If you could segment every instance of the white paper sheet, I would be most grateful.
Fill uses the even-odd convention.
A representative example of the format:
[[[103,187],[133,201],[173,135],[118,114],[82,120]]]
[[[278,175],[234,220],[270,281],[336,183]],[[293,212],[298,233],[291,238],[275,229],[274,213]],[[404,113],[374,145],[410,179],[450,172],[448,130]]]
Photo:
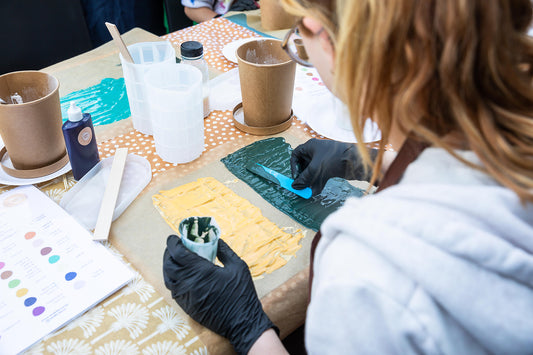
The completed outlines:
[[[0,195],[0,354],[17,354],[84,312],[120,288],[133,278],[133,272],[102,245],[93,241],[91,235],[60,207],[35,187],[31,185],[17,188]]]

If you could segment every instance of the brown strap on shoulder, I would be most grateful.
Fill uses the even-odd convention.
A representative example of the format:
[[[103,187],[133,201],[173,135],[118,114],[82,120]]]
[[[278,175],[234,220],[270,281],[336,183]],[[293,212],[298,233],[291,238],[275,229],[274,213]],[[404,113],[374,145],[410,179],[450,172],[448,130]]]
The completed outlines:
[[[405,171],[408,165],[414,161],[421,154],[424,149],[428,147],[428,144],[419,142],[408,138],[403,144],[396,157],[389,167],[380,183],[376,193],[378,193],[383,190],[398,183]],[[321,237],[321,233],[319,230],[313,239],[311,246],[310,266],[308,302],[310,302],[311,296],[311,290],[314,273],[313,267],[315,251]]]
[[[310,268],[309,277],[309,281],[308,300],[308,304],[309,304],[311,297],[311,292],[314,275],[314,259],[316,248],[322,236],[320,230],[315,234],[315,235],[312,241],[310,249],[310,261],[309,270]]]
[[[408,165],[418,158],[424,149],[428,147],[428,143],[422,143],[408,138],[404,143],[393,161],[380,182],[376,193],[396,184],[397,184],[402,177]]]

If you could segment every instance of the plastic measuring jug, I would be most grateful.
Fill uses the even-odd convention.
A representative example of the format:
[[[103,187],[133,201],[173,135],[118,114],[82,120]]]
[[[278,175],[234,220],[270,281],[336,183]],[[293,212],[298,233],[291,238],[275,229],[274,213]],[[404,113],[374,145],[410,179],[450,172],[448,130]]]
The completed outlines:
[[[145,77],[147,86],[156,152],[163,160],[172,163],[187,163],[199,157],[204,149],[204,135],[202,77],[200,70],[190,65],[178,64],[158,66],[149,70]]]
[[[147,101],[147,92],[145,82],[145,75],[148,70],[156,66],[175,63],[176,59],[174,49],[170,43],[166,41],[158,42],[145,42],[137,43],[127,47],[135,63],[130,63],[123,58],[122,54],[119,54],[122,67],[133,124],[135,129],[145,134],[152,135],[152,127],[148,102]]]

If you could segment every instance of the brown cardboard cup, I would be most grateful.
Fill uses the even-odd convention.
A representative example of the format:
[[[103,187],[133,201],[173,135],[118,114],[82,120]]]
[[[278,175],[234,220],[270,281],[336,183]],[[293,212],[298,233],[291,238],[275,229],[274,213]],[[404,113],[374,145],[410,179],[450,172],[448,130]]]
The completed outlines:
[[[61,127],[62,123],[59,94],[59,81],[54,77],[46,73],[35,71],[21,71],[0,75],[0,97],[9,104],[0,104],[0,133],[10,159],[15,169],[40,172],[41,176],[50,174],[62,168],[66,163],[58,167],[54,163],[65,159],[66,149]],[[11,104],[11,95],[19,94],[23,99],[23,104]],[[41,169],[50,165],[50,169]]]
[[[292,27],[295,23],[297,19],[296,17],[286,12],[281,5],[279,0],[261,0],[261,26],[266,30],[274,30],[287,29]]]
[[[239,73],[243,103],[244,120],[247,125],[257,127],[266,127],[278,125],[288,120],[291,114],[296,65],[281,47],[281,41],[273,39],[259,39],[242,44],[236,51],[239,69]]]

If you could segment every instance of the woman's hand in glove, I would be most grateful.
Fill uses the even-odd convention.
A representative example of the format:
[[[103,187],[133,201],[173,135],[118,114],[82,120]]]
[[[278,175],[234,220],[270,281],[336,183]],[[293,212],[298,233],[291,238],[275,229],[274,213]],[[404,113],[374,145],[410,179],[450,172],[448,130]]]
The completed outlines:
[[[167,239],[167,247],[164,253],[163,266],[163,274],[166,287],[171,291],[172,296],[185,312],[189,314],[194,320],[213,331],[229,339],[238,354],[247,354],[251,347],[264,332],[271,328],[277,329],[264,312],[255,290],[253,282],[247,264],[221,239],[219,239],[217,257],[225,267],[219,267],[188,250],[182,243],[179,237],[171,234]]]
[[[371,177],[365,171],[362,160],[355,144],[328,140],[317,139],[313,138],[293,150],[290,161],[292,175],[294,179],[292,187],[296,189],[302,189],[307,187],[311,187],[314,195],[320,193],[330,178],[339,177],[351,180],[367,180]],[[371,158],[375,158],[376,152],[371,151]]]

